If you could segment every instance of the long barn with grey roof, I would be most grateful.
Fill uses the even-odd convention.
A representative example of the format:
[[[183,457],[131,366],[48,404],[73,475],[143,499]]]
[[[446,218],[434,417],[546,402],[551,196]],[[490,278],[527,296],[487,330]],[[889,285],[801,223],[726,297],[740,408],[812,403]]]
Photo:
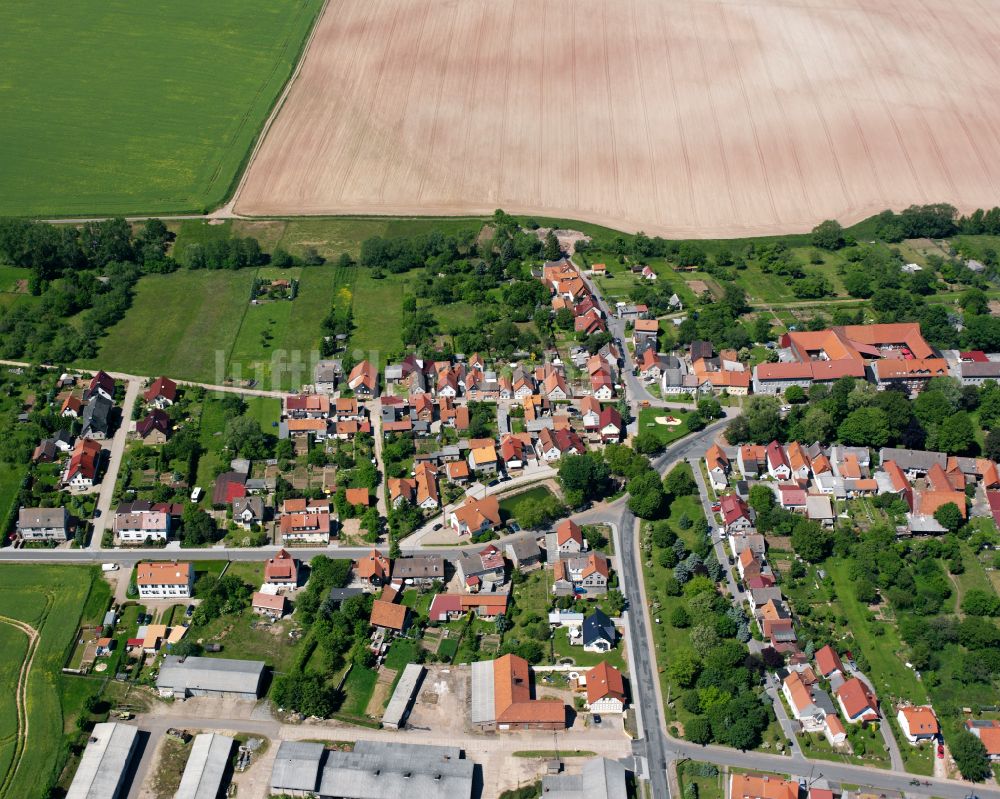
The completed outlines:
[[[360,740],[355,743],[353,752],[326,751],[321,744],[283,742],[278,751],[272,772],[271,791],[296,796],[317,796],[323,799],[406,799],[469,799],[472,795],[475,764],[462,758],[460,748]]]
[[[220,794],[230,760],[234,739],[220,734],[212,733],[204,733],[195,736],[182,778],[174,799],[215,799]]]
[[[124,786],[126,773],[135,750],[138,734],[137,727],[116,723],[96,723],[81,759],[72,783],[66,794],[66,799],[117,799],[125,795]]]
[[[161,696],[183,698],[194,696],[209,696],[255,700],[260,697],[265,665],[262,661],[254,661],[219,658],[165,656],[156,683]]]

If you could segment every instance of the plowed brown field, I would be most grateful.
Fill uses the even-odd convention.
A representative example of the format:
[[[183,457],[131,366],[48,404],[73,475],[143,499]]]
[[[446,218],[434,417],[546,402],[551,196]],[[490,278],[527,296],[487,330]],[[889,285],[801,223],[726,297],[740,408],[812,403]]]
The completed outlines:
[[[470,214],[501,208],[513,212],[575,218],[648,233],[719,236],[807,229],[826,217],[852,222],[885,208],[927,202],[950,202],[963,209],[1000,204],[1000,2],[993,0],[492,0],[330,0],[297,78],[254,158],[236,200],[235,211],[247,214]]]

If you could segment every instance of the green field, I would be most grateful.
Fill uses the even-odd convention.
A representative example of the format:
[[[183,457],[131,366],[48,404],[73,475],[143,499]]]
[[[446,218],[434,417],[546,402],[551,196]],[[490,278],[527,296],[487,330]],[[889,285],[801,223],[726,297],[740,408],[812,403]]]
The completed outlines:
[[[0,90],[6,121],[0,128],[0,151],[17,156],[0,159],[0,215],[85,215],[139,212],[195,211],[221,203],[226,197],[266,117],[291,72],[322,0],[219,0],[210,4],[192,0],[138,6],[123,0],[86,0],[40,5],[22,0],[0,3],[0,29],[5,31]]]
[[[552,496],[551,490],[545,486],[536,486],[536,487],[505,497],[499,501],[499,506],[501,513],[505,519],[516,518],[526,502],[535,502],[547,499]]]
[[[60,672],[84,611],[88,622],[106,610],[107,591],[102,591],[89,600],[94,573],[86,568],[19,564],[0,566],[0,614],[33,625],[40,633],[26,693],[30,730],[28,745],[15,751],[12,737],[10,747],[0,746],[0,767],[7,766],[16,751],[20,760],[15,773],[4,770],[0,783],[0,797],[23,798],[42,796],[50,783],[55,781],[68,753],[66,726],[79,711],[83,699],[76,690],[77,682],[70,683]],[[14,660],[14,665],[4,665],[1,669],[8,691],[0,716],[0,727],[5,743],[12,732],[11,722],[14,718],[14,677],[22,659],[24,646],[11,637],[12,650],[6,646],[9,636],[24,636],[5,626],[0,643],[4,644],[5,662]],[[97,687],[88,681],[79,684],[88,696]]]
[[[403,297],[409,292],[413,274],[390,274],[374,280],[367,271],[354,266],[339,267],[332,264],[343,251],[356,256],[364,240],[373,236],[391,237],[440,231],[454,234],[481,225],[480,220],[396,219],[236,220],[216,226],[192,219],[170,224],[176,236],[172,252],[181,259],[187,246],[235,236],[257,238],[266,252],[279,245],[298,257],[312,247],[329,260],[325,265],[279,269],[269,266],[236,270],[181,270],[167,275],[148,275],[139,281],[132,307],[101,341],[99,356],[81,365],[150,376],[157,375],[216,384],[228,377],[237,380],[256,379],[262,388],[291,389],[311,380],[311,363],[318,354],[322,324],[340,287],[352,292],[354,325],[349,348],[381,365],[402,350]],[[297,299],[249,304],[253,277],[300,279]],[[466,303],[457,303],[433,311],[445,329],[471,320],[472,310]],[[16,276],[0,270],[0,299],[4,281],[12,282]],[[25,301],[27,295],[7,295]]]
[[[673,416],[683,422],[689,413],[675,409],[645,408],[640,410],[638,422],[638,429],[640,433],[646,432],[651,434],[662,444],[666,445],[688,434],[687,427],[683,424],[671,426],[661,424],[655,421],[657,417],[666,416]]]
[[[167,275],[151,275],[140,279],[132,307],[123,320],[111,328],[107,336],[102,339],[98,357],[85,365],[149,376],[165,374],[171,377],[212,383],[223,376],[217,373],[217,362],[227,362],[244,314],[249,306],[249,295],[254,269],[238,271],[180,271]]]

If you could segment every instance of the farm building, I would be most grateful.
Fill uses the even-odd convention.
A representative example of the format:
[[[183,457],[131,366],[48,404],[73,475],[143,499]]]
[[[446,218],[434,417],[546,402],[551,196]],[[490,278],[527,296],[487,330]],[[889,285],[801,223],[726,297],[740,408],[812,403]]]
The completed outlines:
[[[418,664],[410,663],[405,668],[402,675],[397,684],[383,716],[382,723],[383,727],[389,729],[399,729],[405,726],[405,722],[418,691],[425,671],[424,667]]]
[[[116,723],[98,723],[94,727],[72,783],[66,795],[66,799],[117,799],[125,794],[123,789],[127,770],[135,749],[139,731],[137,727]]]
[[[182,778],[174,799],[214,799],[220,794],[235,739],[220,734],[212,733],[204,733],[195,736]]]
[[[579,774],[552,775],[543,778],[542,787],[543,795],[548,799],[623,799],[627,798],[626,777],[626,769],[617,761],[598,757],[587,761]]]
[[[333,750],[327,751],[322,744],[284,741],[279,747],[272,771],[271,792],[294,796],[342,797],[346,799],[409,799],[417,795],[422,799],[466,799],[472,796],[475,763],[461,758],[461,748],[358,740],[352,752]]]
[[[166,656],[156,681],[160,696],[182,698],[197,696],[206,696],[255,700],[259,698],[265,665],[262,661],[253,661],[218,658]]]

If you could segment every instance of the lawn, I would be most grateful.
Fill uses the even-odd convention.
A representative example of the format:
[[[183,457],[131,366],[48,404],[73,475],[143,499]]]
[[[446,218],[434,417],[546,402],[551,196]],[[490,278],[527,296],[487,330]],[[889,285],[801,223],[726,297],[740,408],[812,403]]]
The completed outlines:
[[[229,192],[266,117],[297,60],[305,38],[322,3],[318,0],[220,0],[211,4],[192,0],[137,6],[124,0],[92,0],[41,6],[22,0],[0,3],[0,28],[7,33],[3,59],[5,123],[0,130],[0,151],[18,155],[0,160],[0,215],[74,215],[197,211],[220,204]]]
[[[99,603],[88,600],[96,570],[79,567],[18,564],[0,566],[0,615],[18,619],[34,626],[40,634],[27,687],[30,736],[27,747],[22,744],[0,751],[0,765],[16,764],[16,772],[4,771],[0,786],[0,797],[41,796],[56,779],[68,754],[64,731],[74,718],[82,701],[74,690],[53,690],[54,686],[63,686],[61,669],[77,631],[84,609],[96,615]],[[4,730],[8,732],[13,708],[13,681],[7,680],[9,705],[5,704],[1,718]],[[13,650],[4,647],[5,659],[16,661],[15,671],[20,665],[24,649],[12,639]],[[87,681],[88,694],[96,690],[98,684]],[[12,672],[10,665],[4,665],[2,671],[9,676]],[[74,688],[84,684],[73,682],[65,684]],[[91,617],[83,620],[90,622],[101,620]]]
[[[689,413],[675,409],[666,410],[659,408],[644,408],[639,411],[638,428],[639,433],[647,432],[652,434],[661,443],[666,445],[687,435],[689,431],[683,423]],[[669,426],[656,422],[656,417],[672,416],[683,421],[680,425]]]
[[[223,644],[223,652],[204,654],[209,657],[233,658],[264,661],[278,673],[287,671],[295,661],[301,641],[290,638],[287,633],[292,623],[288,618],[272,625],[264,623],[259,615],[255,614],[249,608],[239,613],[221,616],[201,627],[192,626],[187,635],[190,639]]]
[[[312,363],[318,360],[322,320],[330,311],[338,268],[326,265],[283,270],[260,270],[261,279],[274,278],[299,279],[299,292],[294,300],[271,301],[248,307],[234,344],[227,369],[229,375],[255,378],[260,385],[269,388],[295,388],[312,381]]]
[[[906,651],[895,624],[869,620],[867,608],[854,598],[853,584],[849,575],[849,562],[832,557],[823,565],[834,582],[840,606],[847,621],[845,628],[852,632],[858,645],[871,665],[869,676],[882,703],[893,702],[902,699],[920,705],[928,700],[924,684],[917,680],[912,670],[908,669],[898,653]],[[877,624],[880,632],[874,632]]]
[[[245,312],[249,307],[249,295],[254,269],[235,271],[181,270],[169,275],[148,275],[139,281],[132,306],[124,318],[110,329],[102,340],[98,357],[82,365],[151,376],[164,374],[173,378],[212,383],[222,383],[227,374],[227,364]]]
[[[499,506],[502,516],[505,520],[516,519],[520,511],[526,502],[540,501],[552,496],[551,490],[544,486],[536,486],[536,487],[502,498],[499,502]]]
[[[345,697],[340,709],[341,713],[351,716],[364,717],[368,703],[374,690],[378,675],[374,669],[359,668],[355,666],[350,672],[344,684]]]
[[[17,497],[18,491],[27,469],[25,465],[0,462],[0,519],[6,519],[8,511]]]
[[[569,643],[567,628],[560,628],[555,631],[553,642],[554,659],[558,661],[564,658],[571,658],[577,666],[588,668],[595,666],[602,662],[606,662],[622,671],[628,671],[623,656],[624,641],[619,640],[617,648],[606,654],[585,651],[582,645],[573,645]]]

